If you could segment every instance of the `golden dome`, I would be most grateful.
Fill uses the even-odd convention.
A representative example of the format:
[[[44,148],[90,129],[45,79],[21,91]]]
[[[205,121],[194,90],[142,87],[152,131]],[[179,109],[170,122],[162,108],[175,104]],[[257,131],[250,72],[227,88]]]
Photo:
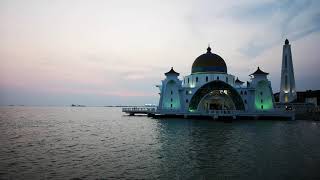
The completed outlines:
[[[211,48],[209,46],[207,49],[207,53],[200,55],[194,62],[192,66],[192,74],[195,73],[227,73],[227,67],[225,61],[218,55],[211,52]]]

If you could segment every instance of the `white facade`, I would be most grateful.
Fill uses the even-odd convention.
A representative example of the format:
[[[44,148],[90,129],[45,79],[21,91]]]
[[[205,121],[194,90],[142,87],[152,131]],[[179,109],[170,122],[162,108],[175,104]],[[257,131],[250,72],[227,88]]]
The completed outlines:
[[[251,79],[245,84],[234,77],[236,76],[227,73],[227,68],[222,58],[215,54],[211,53],[210,46],[207,52],[196,59],[192,67],[192,73],[179,80],[179,73],[175,72],[172,68],[169,72],[165,73],[165,78],[159,86],[160,92],[160,98],[158,107],[158,111],[163,114],[174,114],[178,112],[184,114],[197,112],[202,114],[213,110],[237,110],[247,112],[268,111],[274,109],[274,100],[270,81],[266,78],[268,74],[259,69],[251,75]]]
[[[285,43],[283,46],[282,64],[281,73],[280,96],[279,94],[279,97],[280,103],[288,103],[294,101],[297,97],[295,85],[294,71],[293,66],[291,49],[291,45],[290,45],[288,40],[286,39]]]

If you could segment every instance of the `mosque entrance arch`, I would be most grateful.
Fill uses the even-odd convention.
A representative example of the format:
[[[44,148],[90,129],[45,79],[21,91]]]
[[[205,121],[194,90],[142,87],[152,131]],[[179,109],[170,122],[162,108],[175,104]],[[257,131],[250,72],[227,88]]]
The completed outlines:
[[[241,97],[238,93],[233,87],[226,83],[222,81],[217,80],[208,83],[204,85],[198,89],[190,100],[189,111],[197,111],[220,110],[244,110],[245,108],[244,104]]]
[[[236,108],[235,104],[232,99],[225,91],[226,90],[213,90],[202,98],[199,103],[197,109],[198,111],[205,112],[203,111],[207,112],[211,110],[236,110]]]

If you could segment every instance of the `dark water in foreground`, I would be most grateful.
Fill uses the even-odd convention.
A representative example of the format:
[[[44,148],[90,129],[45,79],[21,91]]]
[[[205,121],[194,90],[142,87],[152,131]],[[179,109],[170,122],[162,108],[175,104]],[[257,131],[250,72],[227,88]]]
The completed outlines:
[[[309,121],[240,121],[232,123],[228,123],[200,120],[170,119],[151,119],[143,116],[135,117],[124,116],[119,108],[82,108],[60,107],[0,107],[0,179],[69,179],[73,178],[90,179],[137,179],[255,179],[320,179],[320,123]]]

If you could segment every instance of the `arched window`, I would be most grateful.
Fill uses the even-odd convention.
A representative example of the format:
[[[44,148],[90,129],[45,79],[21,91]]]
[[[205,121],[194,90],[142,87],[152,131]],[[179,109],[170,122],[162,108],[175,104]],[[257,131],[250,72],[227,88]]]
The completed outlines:
[[[171,103],[173,101],[172,97],[171,99]]]
[[[243,95],[243,91],[241,89],[240,94]]]
[[[217,76],[217,80],[219,80],[219,76]]]
[[[188,95],[188,91],[186,91],[186,95]]]
[[[189,77],[187,80],[187,81],[189,85]]]
[[[244,103],[247,104],[247,100],[244,100]]]
[[[171,94],[172,96],[173,92],[171,89]]]
[[[248,92],[244,91],[244,95],[247,95],[247,93]]]
[[[187,104],[189,102],[187,98],[186,101]]]
[[[263,92],[260,92],[261,97],[263,94]]]
[[[261,103],[263,103],[263,99],[261,99]]]
[[[208,76],[206,76],[206,82],[208,82]]]
[[[171,103],[171,109],[173,105]]]
[[[263,105],[261,105],[261,109],[263,109]]]
[[[198,77],[196,77],[196,82],[198,82]]]

